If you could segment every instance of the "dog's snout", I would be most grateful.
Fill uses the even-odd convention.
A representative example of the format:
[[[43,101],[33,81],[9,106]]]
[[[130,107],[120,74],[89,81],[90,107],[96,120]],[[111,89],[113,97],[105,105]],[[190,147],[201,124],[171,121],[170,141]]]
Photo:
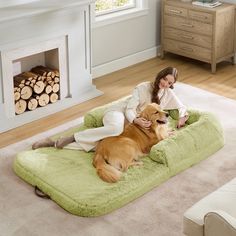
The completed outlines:
[[[167,112],[166,115],[167,119],[169,116],[169,114]]]

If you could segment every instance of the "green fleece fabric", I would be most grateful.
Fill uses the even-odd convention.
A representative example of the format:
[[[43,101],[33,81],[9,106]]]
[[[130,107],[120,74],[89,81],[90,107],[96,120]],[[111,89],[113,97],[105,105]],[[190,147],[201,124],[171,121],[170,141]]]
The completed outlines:
[[[92,165],[93,152],[86,153],[82,151],[50,148],[43,148],[36,150],[29,150],[19,153],[16,158],[13,167],[16,174],[24,180],[34,186],[38,186],[42,191],[50,196],[56,203],[69,212],[76,215],[89,217],[103,215],[121,207],[162,183],[169,178],[212,154],[221,148],[224,144],[223,130],[219,122],[213,114],[190,110],[190,117],[185,127],[177,130],[174,136],[160,142],[151,149],[150,155],[143,158],[144,165],[140,167],[132,167],[124,174],[119,182],[111,184],[104,182],[97,176],[95,168]],[[85,116],[83,125],[69,130],[54,137],[69,135],[83,129],[100,126],[102,125],[102,117],[105,110],[110,104],[94,109]],[[178,115],[178,111],[170,111],[170,126],[175,127],[177,121],[175,120]]]
[[[219,122],[214,115],[206,112],[202,113],[197,111],[190,110],[189,113],[190,117],[185,127],[177,131],[176,129],[174,136],[164,140],[157,144],[153,146],[150,152],[149,157],[153,160],[161,164],[163,164],[169,167],[171,174],[174,175],[183,170],[200,161],[201,160],[206,158],[214,153],[224,145],[224,141],[223,130]]]
[[[82,151],[66,150],[57,150],[54,148],[43,148],[36,150],[23,152],[18,155],[14,165],[14,169],[17,175],[33,186],[38,186],[43,192],[48,194],[54,201],[67,211],[80,216],[96,216],[103,215],[116,209],[121,207],[131,201],[142,195],[146,192],[163,182],[170,177],[168,168],[155,162],[148,158],[143,159],[144,165],[139,168],[132,167],[125,173],[120,181],[114,184],[107,183],[103,181],[97,176],[96,171],[92,164],[93,153],[86,153]]]

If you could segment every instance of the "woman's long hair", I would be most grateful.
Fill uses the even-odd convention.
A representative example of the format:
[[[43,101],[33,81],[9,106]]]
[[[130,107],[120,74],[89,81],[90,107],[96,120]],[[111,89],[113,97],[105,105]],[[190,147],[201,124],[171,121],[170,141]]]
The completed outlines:
[[[174,78],[175,82],[177,81],[178,73],[177,69],[173,67],[167,67],[163,69],[157,74],[157,75],[153,84],[152,83],[153,88],[152,95],[152,102],[159,104],[160,104],[160,100],[158,96],[159,89],[159,84],[161,79],[166,77],[168,75],[172,75]],[[174,88],[172,84],[170,87],[172,89]]]

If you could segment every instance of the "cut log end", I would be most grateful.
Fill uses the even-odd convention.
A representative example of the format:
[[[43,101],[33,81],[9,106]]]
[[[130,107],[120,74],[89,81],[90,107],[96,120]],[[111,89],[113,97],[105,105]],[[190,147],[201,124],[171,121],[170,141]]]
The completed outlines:
[[[32,88],[29,86],[24,86],[21,90],[20,94],[22,99],[26,100],[30,98],[32,96],[33,92]]]
[[[44,93],[40,95],[38,101],[38,102],[41,107],[46,106],[49,102],[50,98],[49,100],[49,95],[45,93]]]
[[[59,94],[53,93],[50,95],[50,102],[52,103],[56,103],[54,102],[58,101],[59,96],[57,95]]]
[[[38,100],[34,98],[31,98],[28,102],[27,106],[30,111],[31,109],[31,111],[36,109],[38,105]]]
[[[41,94],[43,91],[45,87],[45,83],[42,81],[37,81],[33,87],[34,92],[37,94]]]
[[[53,92],[56,93],[60,90],[60,85],[58,84],[54,84],[52,88]]]
[[[20,93],[21,92],[16,91],[14,94],[14,100],[17,101],[19,100],[21,96]]]
[[[21,99],[20,100],[16,102],[15,107],[15,112],[17,115],[21,114],[26,111],[27,106],[27,102],[25,100]]]

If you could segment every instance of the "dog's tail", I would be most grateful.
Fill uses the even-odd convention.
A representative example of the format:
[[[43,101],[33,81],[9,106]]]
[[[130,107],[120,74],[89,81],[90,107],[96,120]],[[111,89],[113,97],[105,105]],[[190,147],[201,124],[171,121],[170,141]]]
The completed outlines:
[[[98,175],[103,181],[111,183],[117,182],[121,177],[122,172],[118,170],[114,167],[106,162],[104,158],[101,154],[96,153],[93,162],[93,164],[97,170],[97,173]]]

